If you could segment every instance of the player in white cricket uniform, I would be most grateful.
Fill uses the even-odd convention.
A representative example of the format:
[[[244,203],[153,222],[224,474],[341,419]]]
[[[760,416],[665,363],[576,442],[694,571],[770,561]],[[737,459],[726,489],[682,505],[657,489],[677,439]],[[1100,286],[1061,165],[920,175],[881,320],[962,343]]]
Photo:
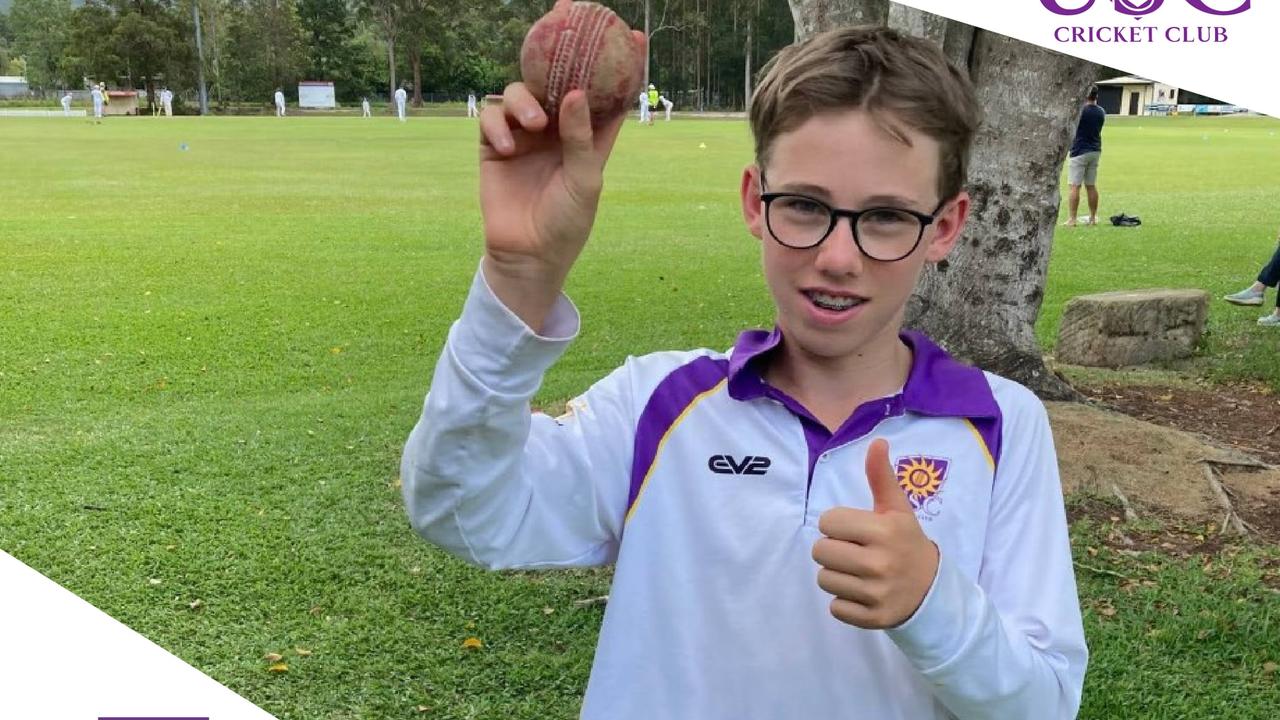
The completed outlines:
[[[475,117],[479,117],[479,111],[477,105],[477,100],[475,94],[473,93],[468,95],[467,108],[467,116],[470,118]]]
[[[671,114],[674,103],[663,95],[659,99],[665,111],[665,121],[668,122],[671,120]]]
[[[362,110],[362,117],[371,117],[371,111],[370,104],[367,97],[363,97],[361,102]]]
[[[642,91],[639,96],[640,110],[639,121],[642,123],[647,123],[650,119],[650,111],[648,95],[646,91]]]
[[[163,106],[165,116],[172,117],[173,114],[172,103],[174,95],[172,91],[165,87],[161,92],[161,99]]]
[[[64,112],[64,116],[70,116],[71,112],[70,108],[72,100],[72,96],[68,91],[60,100]]]
[[[104,93],[101,85],[92,86],[91,95],[94,117],[96,121],[100,122],[103,115]]]
[[[277,88],[274,94],[274,101],[276,109],[276,117],[286,117],[286,107],[284,94],[282,93],[281,89]]]
[[[401,122],[406,122],[406,112],[407,92],[402,86],[396,90],[394,97],[398,117]]]

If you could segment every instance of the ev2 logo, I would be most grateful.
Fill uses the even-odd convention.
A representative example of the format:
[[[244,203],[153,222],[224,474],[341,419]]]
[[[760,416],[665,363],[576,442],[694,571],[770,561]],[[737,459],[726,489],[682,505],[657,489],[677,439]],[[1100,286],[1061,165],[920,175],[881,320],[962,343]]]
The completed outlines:
[[[1122,14],[1133,16],[1143,16],[1153,13],[1163,5],[1166,0],[1114,0],[1116,11]],[[1243,0],[1235,9],[1221,10],[1209,6],[1205,0],[1185,0],[1188,4],[1200,11],[1211,15],[1222,16],[1227,16],[1239,14],[1251,9],[1251,0]],[[1096,0],[1088,0],[1081,7],[1072,9],[1063,7],[1060,0],[1040,0],[1041,4],[1050,11],[1058,15],[1068,16],[1079,15],[1091,9]]]
[[[708,460],[708,468],[713,472],[719,474],[748,475],[765,475],[771,464],[770,457],[745,455],[740,462],[730,455],[713,455]]]

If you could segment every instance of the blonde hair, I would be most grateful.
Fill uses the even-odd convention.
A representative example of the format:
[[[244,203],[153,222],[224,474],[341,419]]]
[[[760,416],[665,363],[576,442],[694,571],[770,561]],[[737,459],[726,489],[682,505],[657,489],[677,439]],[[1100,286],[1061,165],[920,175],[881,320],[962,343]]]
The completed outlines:
[[[883,27],[847,27],[829,31],[783,49],[761,69],[762,75],[749,109],[750,124],[755,141],[756,162],[763,168],[767,165],[772,144],[782,134],[794,130],[814,116],[828,112],[857,109],[871,113],[886,130],[905,143],[910,144],[895,121],[938,141],[940,148],[938,187],[940,199],[948,199],[959,193],[965,184],[970,148],[982,116],[973,88],[965,73],[953,66],[934,43]]]

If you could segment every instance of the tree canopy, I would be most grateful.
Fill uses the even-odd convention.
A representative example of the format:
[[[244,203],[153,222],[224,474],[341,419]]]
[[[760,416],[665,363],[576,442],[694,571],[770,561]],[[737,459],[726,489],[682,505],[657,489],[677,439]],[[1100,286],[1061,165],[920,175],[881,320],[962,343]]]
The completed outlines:
[[[213,103],[265,102],[277,86],[292,98],[299,80],[333,80],[339,101],[353,102],[364,96],[385,98],[398,83],[409,86],[415,97],[499,92],[506,83],[518,78],[519,49],[529,25],[552,6],[552,0],[500,0],[492,3],[463,0],[88,0],[75,8],[70,0],[13,0],[9,14],[0,13],[0,68],[22,66],[34,90],[48,92],[83,87],[87,80],[107,82],[108,86],[146,88],[155,81],[194,95],[196,73],[193,3],[200,14],[205,52],[205,75]],[[608,4],[635,29],[650,29],[650,79],[684,108],[744,108],[749,90],[749,76],[780,48],[793,41],[794,32],[787,0],[611,0]]]

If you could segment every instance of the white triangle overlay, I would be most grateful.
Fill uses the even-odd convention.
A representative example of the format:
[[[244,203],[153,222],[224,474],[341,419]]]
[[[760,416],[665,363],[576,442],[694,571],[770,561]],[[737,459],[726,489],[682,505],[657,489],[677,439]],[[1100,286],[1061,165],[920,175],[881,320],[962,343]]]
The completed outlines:
[[[1274,35],[1280,28],[1280,3],[1273,0],[1251,0],[1249,9],[1238,14],[1226,16],[1210,15],[1192,6],[1189,0],[1163,0],[1156,10],[1138,19],[1118,12],[1114,4],[1121,0],[1095,0],[1087,11],[1071,16],[1055,15],[1039,0],[904,0],[900,4],[929,12],[1168,85],[1206,95],[1273,117],[1280,117],[1280,85],[1273,76],[1280,63],[1280,44]],[[1118,28],[1123,36],[1137,38],[1139,42],[1060,42],[1060,38],[1071,38],[1076,27],[1100,29],[1109,40]],[[1206,6],[1223,12],[1239,8],[1246,0],[1201,0]],[[1202,27],[1209,37],[1220,27],[1226,38],[1223,42],[1181,42],[1183,37],[1197,38]],[[1059,7],[1070,10],[1085,8],[1089,0],[1054,0]],[[1153,1],[1135,2],[1129,3],[1149,7]]]
[[[206,718],[210,720],[271,720],[271,715],[8,554],[0,551],[0,717],[49,720],[96,720],[101,717]]]

